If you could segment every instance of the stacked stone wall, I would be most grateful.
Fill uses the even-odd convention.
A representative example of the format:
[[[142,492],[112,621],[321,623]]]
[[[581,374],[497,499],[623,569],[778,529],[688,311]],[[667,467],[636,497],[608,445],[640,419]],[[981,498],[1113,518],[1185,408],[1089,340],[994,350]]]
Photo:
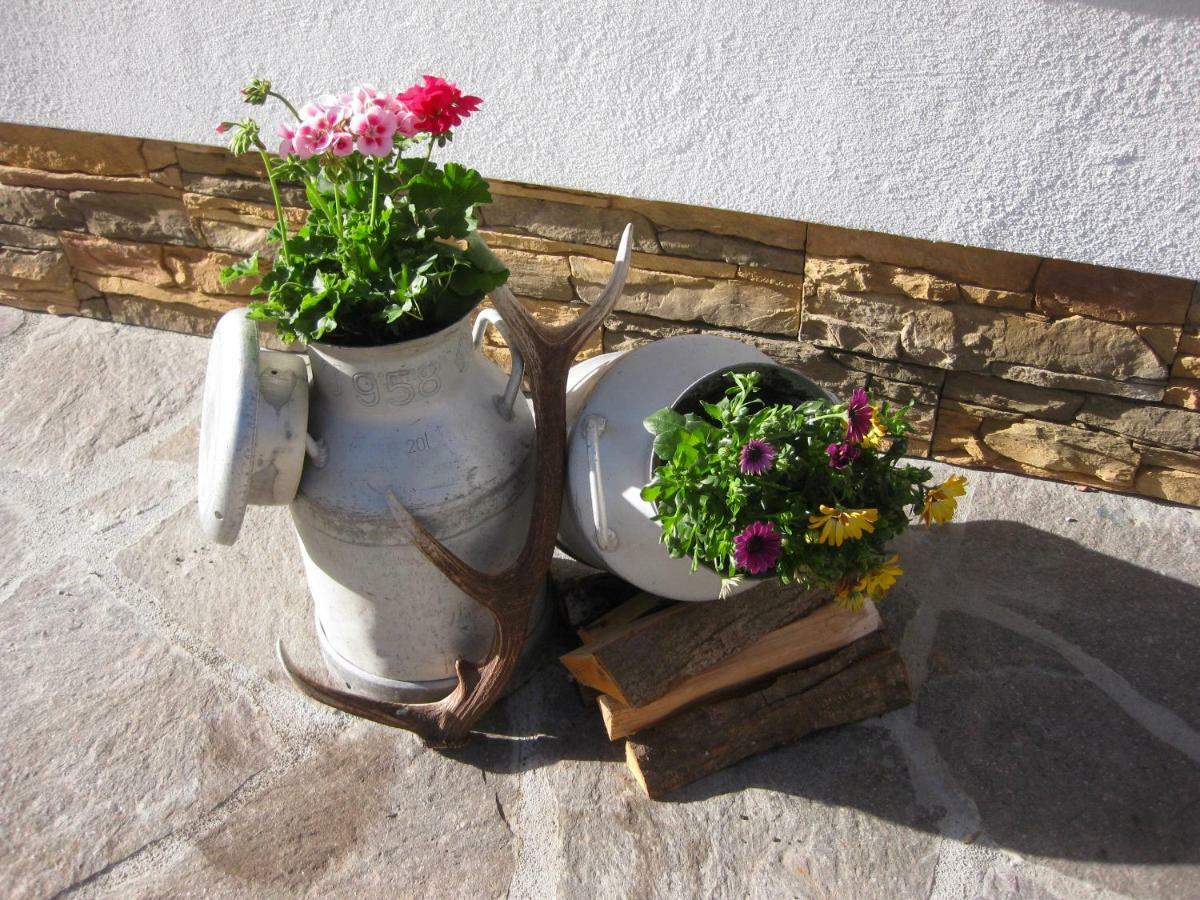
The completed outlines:
[[[617,236],[627,221],[635,225],[634,267],[617,309],[582,355],[632,347],[673,333],[715,333],[746,340],[843,396],[859,384],[896,403],[912,403],[913,455],[1200,505],[1200,292],[1191,280],[733,212],[493,181],[494,203],[481,212],[487,240],[512,271],[510,285],[529,307],[547,321],[567,321],[585,307],[608,277]],[[209,147],[0,124],[0,303],[27,309],[205,334],[222,312],[248,303],[249,282],[220,285],[221,267],[265,247],[265,234],[275,215],[258,161]],[[284,192],[287,217],[296,224],[305,217],[301,190]]]

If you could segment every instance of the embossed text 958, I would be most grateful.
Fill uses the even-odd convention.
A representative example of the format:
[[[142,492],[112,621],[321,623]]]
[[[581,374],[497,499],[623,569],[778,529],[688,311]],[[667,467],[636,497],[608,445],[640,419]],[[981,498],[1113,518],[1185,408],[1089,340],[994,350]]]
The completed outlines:
[[[438,361],[430,361],[415,368],[400,368],[379,373],[359,372],[352,378],[357,402],[366,407],[375,407],[382,401],[394,406],[406,406],[418,397],[427,398],[434,396],[442,386],[438,374]]]

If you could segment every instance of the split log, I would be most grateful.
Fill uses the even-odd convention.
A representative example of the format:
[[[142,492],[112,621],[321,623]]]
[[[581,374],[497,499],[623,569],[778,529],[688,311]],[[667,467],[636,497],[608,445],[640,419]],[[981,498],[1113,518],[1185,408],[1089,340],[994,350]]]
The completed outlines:
[[[619,633],[634,621],[661,609],[673,602],[655,595],[643,592],[635,595],[619,606],[592,622],[577,628],[577,634],[585,644],[594,644],[602,642]]]
[[[773,580],[753,590],[728,599],[702,603],[677,603],[658,613],[638,619],[620,629],[561,657],[563,663],[577,680],[631,706],[643,705],[664,695],[686,679],[715,666],[759,638],[805,616],[831,598],[827,591],[803,591],[794,585],[784,586]]]
[[[577,627],[576,631],[581,640],[587,643],[603,640],[636,619],[662,609],[666,605],[673,602],[641,591],[615,608],[609,608],[607,612],[595,619]],[[584,707],[592,708],[602,694],[596,689],[573,679]],[[616,592],[621,596],[629,594],[628,590]]]
[[[660,723],[684,709],[775,673],[791,669],[831,653],[879,630],[882,624],[875,606],[867,601],[861,609],[852,611],[830,603],[807,616],[764,636],[714,667],[684,680],[668,693],[644,705],[630,706],[612,697],[601,695],[598,701],[606,730],[611,740],[616,740]]]
[[[777,676],[749,692],[689,710],[628,740],[625,759],[635,779],[648,796],[654,799],[750,756],[794,741],[820,729],[877,716],[912,702],[903,659],[890,645],[884,632],[878,631],[853,643],[825,661]]]

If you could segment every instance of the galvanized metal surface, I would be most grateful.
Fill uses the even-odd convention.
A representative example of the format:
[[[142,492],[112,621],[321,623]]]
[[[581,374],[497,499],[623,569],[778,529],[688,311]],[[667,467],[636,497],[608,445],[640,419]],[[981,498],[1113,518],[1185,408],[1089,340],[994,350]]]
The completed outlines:
[[[453,688],[455,659],[483,659],[492,641],[494,626],[490,613],[450,582],[421,554],[392,516],[386,498],[390,490],[431,531],[465,561],[483,569],[498,568],[516,557],[528,524],[532,502],[533,420],[526,405],[497,403],[506,393],[506,377],[474,349],[467,319],[426,338],[381,347],[353,348],[316,344],[308,348],[313,372],[309,432],[328,449],[324,467],[307,466],[292,511],[315,606],[319,632],[329,668],[350,688],[379,698],[409,701],[435,699]]]
[[[660,340],[635,350],[598,356],[573,368],[568,389],[568,470],[559,534],[560,545],[578,559],[613,572],[646,591],[679,600],[703,601],[715,599],[721,591],[720,577],[704,566],[692,574],[690,559],[672,559],[661,541],[661,530],[653,519],[655,508],[639,496],[651,474],[653,437],[643,427],[643,420],[658,409],[672,405],[692,384],[709,374],[745,363],[774,365],[768,356],[741,342],[713,336],[690,335]],[[754,582],[747,581],[734,592],[750,587]]]

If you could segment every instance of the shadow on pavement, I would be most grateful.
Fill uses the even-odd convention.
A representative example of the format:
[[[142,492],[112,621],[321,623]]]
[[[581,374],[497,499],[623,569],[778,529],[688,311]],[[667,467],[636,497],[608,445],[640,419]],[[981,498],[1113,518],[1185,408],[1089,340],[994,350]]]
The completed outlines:
[[[884,607],[885,617],[917,678],[926,670],[913,708],[873,722],[834,729],[749,760],[676,792],[667,803],[689,803],[752,787],[860,810],[907,826],[954,836],[975,821],[977,832],[1006,849],[1053,858],[1143,864],[1200,862],[1200,625],[1200,588],[1085,548],[1072,540],[1011,521],[979,521],[945,527],[937,536],[904,537],[901,548],[910,577]],[[570,760],[623,761],[623,745],[606,740],[597,711],[585,707],[563,670],[552,663],[484,719],[478,738],[453,757],[487,771],[512,773]],[[921,616],[928,641],[904,637]],[[574,645],[569,634],[558,635],[562,650]]]

